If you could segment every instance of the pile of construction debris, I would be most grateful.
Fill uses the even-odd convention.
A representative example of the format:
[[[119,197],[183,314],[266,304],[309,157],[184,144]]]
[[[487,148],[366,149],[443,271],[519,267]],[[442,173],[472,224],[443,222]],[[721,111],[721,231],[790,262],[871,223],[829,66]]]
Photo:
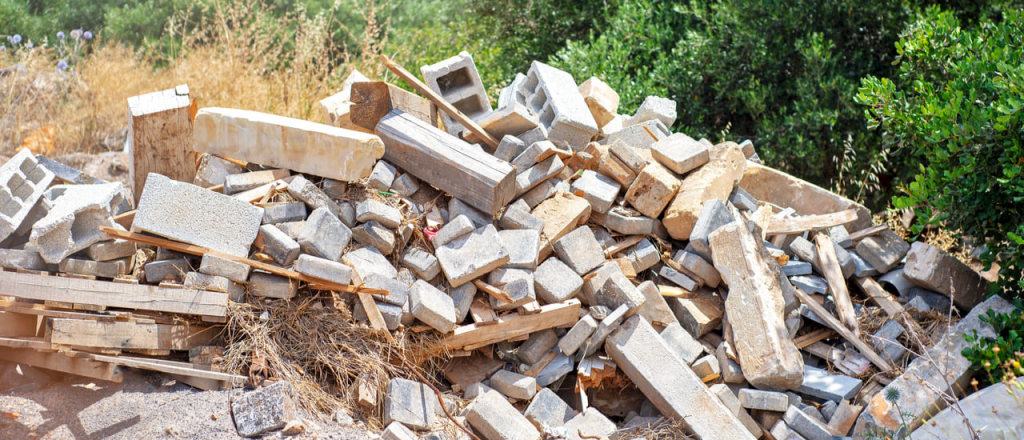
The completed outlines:
[[[676,119],[675,101],[649,96],[632,116],[618,114],[619,95],[596,77],[580,85],[567,73],[537,61],[503,90],[493,110],[471,56],[465,53],[421,69],[426,84],[385,58],[385,65],[427,98],[353,72],[339,94],[322,101],[324,124],[241,110],[193,107],[186,86],[129,99],[131,176],[128,191],[24,150],[0,168],[0,265],[1,318],[10,330],[0,341],[4,360],[106,380],[118,380],[119,366],[163,371],[204,389],[238,386],[254,376],[251,371],[220,372],[224,347],[213,346],[231,302],[293,301],[325,291],[339,293],[322,313],[351,310],[352,319],[391,339],[393,332],[433,332],[440,341],[425,356],[451,356],[442,378],[411,376],[361,384],[356,407],[383,418],[385,439],[411,439],[450,422],[485,439],[613,438],[676,423],[702,439],[787,438],[825,439],[898,429],[907,416],[910,428],[967,386],[969,364],[960,356],[965,331],[992,332],[978,317],[983,310],[1012,307],[1000,298],[985,300],[986,284],[976,271],[924,242],[911,245],[885,226],[873,226],[867,208],[762,164],[750,142],[714,144],[669,131]],[[239,433],[251,437],[285,427],[296,407],[291,384],[280,382],[241,394],[232,404]],[[953,308],[965,317],[950,331],[918,324]],[[882,387],[901,391],[896,403],[883,398]]]

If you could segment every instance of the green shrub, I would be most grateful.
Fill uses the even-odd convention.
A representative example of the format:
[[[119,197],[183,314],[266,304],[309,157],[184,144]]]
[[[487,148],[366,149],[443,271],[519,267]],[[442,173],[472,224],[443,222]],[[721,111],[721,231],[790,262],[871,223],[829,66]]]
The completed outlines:
[[[999,382],[1008,376],[1017,377],[1024,376],[1024,367],[1020,364],[1024,359],[1024,314],[1021,309],[1024,305],[1021,301],[1015,301],[1017,309],[1007,314],[997,314],[990,310],[979,318],[984,322],[989,323],[995,331],[995,337],[979,337],[976,330],[970,335],[965,335],[965,340],[973,345],[962,351],[963,356],[972,362],[974,369],[986,372],[986,379],[992,382]]]

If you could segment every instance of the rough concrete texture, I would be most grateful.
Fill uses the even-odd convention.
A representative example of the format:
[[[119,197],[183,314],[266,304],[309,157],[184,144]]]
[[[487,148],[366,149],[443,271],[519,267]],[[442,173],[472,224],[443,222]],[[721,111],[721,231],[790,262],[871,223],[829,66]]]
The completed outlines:
[[[389,291],[388,295],[372,295],[377,302],[381,302],[404,307],[409,300],[411,292],[410,285],[400,280],[388,277],[378,273],[372,273],[362,278],[367,287]]]
[[[306,254],[301,254],[295,261],[293,268],[296,271],[307,275],[341,284],[349,284],[352,276],[352,269],[343,264],[325,259],[316,257]]]
[[[713,353],[699,358],[692,363],[691,367],[694,373],[699,377],[710,380],[716,377],[720,376],[721,371],[719,362],[717,358]]]
[[[260,272],[255,272],[250,275],[248,283],[248,292],[253,295],[269,298],[286,299],[290,299],[296,296],[299,282],[286,277]]]
[[[564,425],[568,433],[565,440],[578,440],[598,438],[603,439],[607,438],[610,439],[615,437],[617,433],[617,425],[605,417],[597,408],[589,407],[574,417]]]
[[[625,235],[648,235],[652,233],[657,220],[641,215],[635,211],[617,208],[614,207],[604,214],[598,213],[592,213],[591,220],[596,223],[605,227],[612,231]]]
[[[626,252],[626,256],[631,263],[635,272],[639,273],[652,267],[661,261],[661,256],[660,251],[650,240],[645,238],[639,243],[631,248]]]
[[[332,215],[328,208],[322,207],[314,210],[307,219],[304,227],[297,240],[303,252],[333,261],[338,261],[343,251],[350,241],[352,236],[352,231],[341,222],[336,216]]]
[[[651,147],[652,156],[663,165],[677,174],[683,175],[707,163],[710,159],[709,149],[704,145],[681,133],[676,133],[666,138],[654,143]]]
[[[678,271],[667,265],[663,265],[658,271],[659,276],[665,279],[689,292],[695,291],[701,287],[700,283],[687,275]]]
[[[432,244],[436,248],[443,246],[449,242],[472,232],[476,227],[473,221],[466,214],[453,217],[451,221],[439,229],[435,235],[431,239]]]
[[[533,398],[537,391],[537,384],[535,378],[506,370],[499,370],[491,376],[489,383],[492,388],[510,398],[521,400],[528,400]]]
[[[558,345],[559,350],[566,355],[571,356],[583,345],[598,328],[599,324],[592,314],[589,314],[582,318],[559,340]]]
[[[523,414],[538,430],[542,430],[548,427],[559,427],[564,425],[576,415],[575,411],[563,400],[549,388],[543,387],[536,394]]]
[[[969,310],[982,301],[988,291],[988,283],[977,272],[944,251],[923,242],[915,242],[911,247],[906,259],[906,263],[903,269],[903,275],[913,283],[924,288],[941,293],[951,298],[956,306],[962,311]]]
[[[391,187],[397,175],[397,168],[394,166],[380,159],[374,166],[367,181],[367,187],[380,191],[388,191]]]
[[[297,240],[305,226],[306,221],[294,221],[292,222],[278,223],[273,225],[275,226],[287,235],[294,240]]]
[[[578,89],[591,113],[598,127],[602,127],[609,123],[616,116],[619,104],[620,98],[616,91],[601,80],[595,77],[591,77],[580,85]]]
[[[47,214],[33,225],[29,241],[35,246],[44,260],[50,263],[56,264],[69,255],[87,248],[93,244],[110,238],[99,229],[99,227],[110,227],[123,230],[124,229],[113,221],[113,209],[123,201],[123,187],[119,182],[99,185],[79,185],[69,186],[63,191],[63,195],[57,198]]]
[[[975,429],[984,428],[980,433],[982,440],[1015,439],[1024,438],[1024,410],[1019,393],[1011,384],[998,383],[989,386],[961,400],[958,405],[965,415],[961,416],[956,409],[947,408],[912,433],[910,440],[939,440],[968,438],[972,436],[963,422],[965,416]]]
[[[755,439],[737,418],[672,351],[654,329],[639,316],[633,316],[607,339],[606,351],[623,371],[664,416],[686,420],[693,432],[702,438]]]
[[[647,96],[633,117],[629,118],[623,125],[630,126],[657,119],[667,127],[671,127],[674,123],[676,119],[676,102],[670,99],[654,96]]]
[[[863,382],[859,379],[839,374],[831,374],[826,370],[810,366],[805,366],[803,384],[796,390],[803,394],[825,400],[832,400],[837,401],[845,399],[852,399],[862,388]]]
[[[377,249],[370,247],[364,247],[347,253],[343,256],[342,261],[349,265],[363,278],[368,276],[373,273],[377,273],[390,278],[397,278],[398,272],[384,256]]]
[[[247,257],[250,245],[257,238],[264,210],[246,202],[201,188],[192,184],[177,182],[158,174],[151,173],[146,180],[145,190],[141,197],[132,226],[134,230],[147,232],[240,257]]]
[[[523,95],[525,103],[533,113],[537,114],[550,139],[556,142],[566,142],[574,149],[582,149],[598,132],[598,126],[583,97],[579,92],[575,82],[570,74],[538,61],[533,61],[526,80],[517,91]]]
[[[311,182],[302,176],[295,176],[288,186],[287,191],[292,197],[305,203],[309,210],[315,210],[321,208],[327,208],[331,214],[337,217],[341,217],[341,207],[319,188]]]
[[[420,71],[427,86],[440,95],[466,116],[475,120],[481,118],[492,110],[486,91],[471,54],[463,50],[457,55],[434,64],[422,66]],[[456,136],[462,132],[463,126],[443,112],[443,120],[449,134]]]
[[[296,171],[348,182],[356,181],[368,176],[375,161],[384,155],[384,145],[380,138],[374,135],[286,117],[244,110],[217,108],[203,108],[196,114],[193,126],[194,148],[197,152],[215,154],[222,157],[243,158],[248,161],[275,167],[285,167]]]
[[[854,232],[871,226],[871,211],[862,205],[798,178],[766,166],[748,162],[747,167],[739,184],[755,198],[779,206],[793,208],[799,215],[808,215],[825,214],[843,211],[847,209],[854,209],[857,213],[857,220],[846,225],[849,232]]]
[[[233,281],[243,283],[247,281],[252,267],[244,263],[237,262],[206,253],[202,258],[199,270],[200,273],[225,277]]]
[[[467,406],[465,413],[466,419],[475,430],[484,438],[488,440],[539,440],[542,436],[529,420],[525,417],[497,391],[489,391],[479,396]]]
[[[422,383],[400,378],[394,378],[389,381],[386,389],[383,415],[385,425],[394,422],[398,422],[413,430],[427,430],[432,428],[435,423],[435,413],[434,408],[437,403],[436,393],[428,386]]]
[[[682,183],[664,167],[657,163],[652,163],[645,166],[629,187],[624,198],[638,211],[649,218],[658,218],[662,212],[676,194]]]
[[[580,226],[554,243],[554,251],[563,262],[575,271],[579,275],[585,275],[605,262],[604,254],[600,244],[598,243],[592,230],[586,226]]]
[[[627,167],[634,173],[639,173],[648,163],[646,158],[641,154],[639,149],[634,148],[621,141],[611,144],[608,150],[619,162]]]
[[[493,225],[488,225],[456,239],[436,249],[435,255],[438,259],[444,273],[453,287],[457,287],[468,282],[501,266],[508,262],[510,258],[507,250],[502,246],[496,229]]]
[[[440,274],[440,266],[437,259],[433,254],[417,248],[408,248],[402,255],[401,259],[402,263],[416,274],[420,278],[424,280],[431,280]]]
[[[376,221],[371,220],[352,229],[352,236],[355,241],[361,244],[374,247],[380,251],[385,255],[389,255],[394,251],[395,245],[395,234]]]
[[[521,229],[517,230],[504,230],[497,232],[502,245],[508,251],[510,258],[504,267],[529,269],[532,270],[536,268],[538,259],[540,242],[540,232],[532,229]]]
[[[137,246],[134,242],[126,240],[117,239],[113,240],[102,241],[92,244],[87,250],[87,254],[89,258],[95,261],[107,261],[134,256],[137,250]]]
[[[259,241],[261,244],[261,250],[272,258],[278,263],[285,266],[290,265],[298,257],[300,250],[299,243],[293,240],[280,230],[272,225],[262,225],[260,228]]]
[[[879,233],[861,240],[856,247],[857,253],[877,270],[881,273],[889,272],[897,266],[910,249],[910,245],[897,234],[889,229],[886,229]]]
[[[456,324],[455,308],[453,299],[425,281],[419,279],[410,289],[409,299],[411,312],[418,319],[442,333],[446,333],[455,328]]]
[[[683,360],[685,364],[690,365],[699,357],[706,352],[704,347],[691,335],[687,332],[676,322],[667,326],[660,334],[662,338],[671,350]]]
[[[613,180],[597,173],[591,170],[584,170],[581,176],[572,183],[571,188],[573,193],[582,192],[584,198],[590,202],[593,211],[599,213],[606,213],[611,207],[619,193],[621,186]]]
[[[720,327],[724,312],[723,299],[715,295],[713,291],[705,287],[696,292],[693,298],[665,298],[683,328],[692,335],[698,338]]]
[[[874,397],[859,417],[853,435],[860,438],[871,429],[878,431],[882,429],[899,430],[903,418],[910,429],[920,426],[922,418],[936,415],[947,405],[938,392],[959,394],[968,388],[971,377],[969,368],[971,363],[960,352],[969,345],[962,336],[976,330],[979,337],[994,336],[994,331],[990,325],[979,319],[988,309],[998,313],[1008,313],[1015,307],[999,296],[993,296],[977,306],[937,343],[929,351],[929,355],[918,357],[908,366],[903,374],[894,380]],[[890,390],[896,390],[900,397],[893,403],[884,398]],[[922,385],[921,381],[928,382],[929,386]],[[908,416],[901,418],[900,413]]]
[[[464,215],[471,220],[475,228],[479,228],[487,225],[492,224],[492,216],[470,205],[459,199],[453,197],[449,200],[448,209],[449,212],[448,219],[453,219],[459,216]]]
[[[288,222],[294,222],[306,220],[307,215],[306,205],[302,202],[295,202],[291,203],[284,203],[264,206],[263,224],[274,224]]]
[[[745,388],[739,390],[738,397],[741,404],[744,408],[772,411],[785,412],[789,405],[789,401],[788,397],[785,393]]]
[[[589,218],[592,211],[589,202],[582,198],[566,192],[559,192],[535,207],[531,214],[543,221],[545,225],[542,234],[542,245],[539,258],[546,259],[552,252],[551,244],[579,226],[585,225]]]
[[[738,146],[730,141],[711,148],[709,162],[684,178],[679,191],[668,207],[663,218],[663,223],[669,234],[676,240],[688,240],[705,202],[712,199],[727,200],[746,169],[747,163]]]
[[[516,196],[518,197],[523,195],[541,183],[558,175],[565,169],[565,165],[557,155],[553,155],[544,160],[521,172],[516,177]]]
[[[200,159],[195,178],[193,183],[204,188],[209,188],[218,185],[223,185],[227,175],[242,173],[243,169],[238,165],[208,154],[203,154]]]
[[[500,141],[493,155],[498,158],[503,160],[509,162],[523,152],[527,145],[521,140],[518,137],[510,135],[504,135]]]
[[[905,328],[894,319],[885,323],[873,336],[871,342],[877,352],[883,359],[890,360],[897,365],[901,364],[904,357],[907,353],[907,350],[898,339],[905,333]]]
[[[784,321],[785,300],[783,296],[777,264],[768,264],[773,260],[759,238],[755,238],[744,225],[733,223],[720,228],[710,235],[710,242],[714,257],[714,264],[729,287],[729,294],[725,306],[733,331],[735,347],[746,378],[753,386],[763,389],[780,391],[799,387],[803,378],[803,359],[787,330]]]
[[[673,324],[678,325],[678,321],[665,298],[661,294],[657,286],[653,281],[645,281],[637,287],[638,291],[644,296],[645,300],[638,313],[657,329],[662,329]]]
[[[391,191],[402,196],[408,197],[419,191],[420,187],[419,181],[412,174],[406,173],[395,179],[391,186]]]
[[[42,259],[38,252],[29,250],[11,249],[0,249],[0,267],[8,269],[21,269],[45,271],[49,271],[51,266]]]
[[[123,261],[109,262],[100,262],[88,260],[83,260],[71,258],[66,258],[59,263],[59,272],[104,278],[115,278],[125,273],[125,265]]]
[[[238,433],[245,437],[255,437],[267,432],[283,428],[290,421],[296,419],[298,413],[293,396],[294,392],[290,382],[281,381],[240,395],[232,399],[231,404],[232,413]]]
[[[54,179],[54,173],[39,164],[28,148],[24,148],[0,167],[0,201],[0,241],[4,240],[17,230]]]

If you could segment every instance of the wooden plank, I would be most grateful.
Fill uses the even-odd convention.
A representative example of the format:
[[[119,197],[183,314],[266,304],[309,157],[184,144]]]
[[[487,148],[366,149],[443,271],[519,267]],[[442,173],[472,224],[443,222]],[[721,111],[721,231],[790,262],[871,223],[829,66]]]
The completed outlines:
[[[845,278],[840,267],[835,251],[835,245],[827,235],[819,233],[815,237],[817,252],[820,265],[833,296],[837,312],[842,323],[852,330],[855,335],[860,336],[860,331],[856,315]]]
[[[412,74],[383,54],[380,57],[385,66],[416,90],[425,96],[443,111],[454,119],[489,146],[492,151],[497,148],[499,141],[487,132],[474,121],[457,109],[450,103],[431,89]]]
[[[77,279],[6,272],[1,272],[0,277],[0,295],[8,295],[31,300],[68,302],[73,301],[77,304],[89,304],[109,307],[174,313],[192,315],[202,315],[222,317],[227,315],[228,294],[194,289],[168,289],[155,286],[123,284],[104,281],[81,280]]]
[[[506,304],[511,304],[513,301],[507,293],[500,289],[487,283],[486,283],[479,279],[473,280],[473,284],[479,289],[498,300]]]
[[[134,316],[130,314],[119,316],[116,314],[105,314],[76,312],[61,310],[56,310],[49,308],[44,305],[18,302],[6,302],[0,301],[0,311],[9,312],[17,314],[41,316],[55,318],[84,319],[103,321],[110,321],[123,320],[135,322],[144,322],[166,324],[174,323],[174,320],[166,317],[148,317]]]
[[[695,293],[686,290],[675,286],[657,285],[660,293],[663,297],[690,298],[697,296]]]
[[[606,257],[610,257],[640,242],[645,237],[642,235],[633,235],[626,238],[618,242],[605,250]]]
[[[37,316],[18,314],[5,311],[0,313],[0,337],[29,337],[38,335],[39,325],[39,320]]]
[[[351,100],[354,104],[350,109],[350,118],[353,123],[372,132],[380,120],[394,109],[403,111],[429,124],[431,123],[430,102],[415,94],[383,81],[370,81],[368,82],[358,82],[351,85]]]
[[[113,238],[118,238],[144,244],[152,245],[179,252],[200,256],[209,254],[226,259],[246,264],[256,269],[297,280],[315,284],[322,289],[350,293],[355,293],[359,292],[382,295],[387,295],[389,291],[335,283],[330,281],[314,277],[273,265],[212,250],[207,248],[173,241],[158,237],[104,227],[100,227],[101,231]],[[225,316],[216,314],[207,314],[213,316]]]
[[[404,112],[395,109],[377,123],[376,133],[385,144],[385,160],[478,209],[494,216],[514,198],[516,190],[514,167],[508,163],[471,147],[465,142]]]
[[[807,294],[798,288],[794,288],[794,292],[797,297],[802,303],[807,305],[811,310],[831,328],[856,347],[858,351],[868,359],[882,371],[888,371],[890,368],[889,364],[876,353],[869,345],[865,343],[847,328]]]
[[[245,384],[248,380],[246,377],[227,373],[217,372],[196,368],[190,364],[184,363],[153,359],[137,358],[125,356],[85,355],[85,357],[98,362],[114,365],[160,372],[171,374],[185,375],[192,377],[226,381],[239,386]]]
[[[494,324],[498,323],[496,314],[492,308],[485,304],[483,300],[477,297],[471,304],[469,311],[471,317],[476,325],[482,326]]]
[[[836,333],[832,329],[826,328],[822,328],[798,337],[793,340],[798,349],[802,349],[832,336]]]
[[[575,299],[561,303],[542,306],[539,313],[531,315],[510,314],[499,318],[497,324],[482,326],[474,324],[457,327],[452,334],[441,341],[441,345],[448,349],[462,349],[468,346],[479,346],[502,341],[550,328],[571,326],[578,321],[581,303]]]
[[[107,322],[88,320],[56,318],[49,320],[47,330],[50,342],[56,344],[125,349],[174,350],[188,350],[194,347],[209,345],[216,337],[221,329],[214,327],[208,327],[184,325],[147,324],[127,322]]]
[[[853,222],[857,220],[857,212],[853,209],[849,209],[839,212],[820,215],[811,215],[798,217],[778,218],[773,218],[765,235],[790,234],[801,233],[807,231],[817,229],[822,229],[845,224]]]
[[[258,187],[230,195],[235,199],[244,201],[250,203],[255,203],[260,201],[276,192],[284,191],[295,176],[290,176],[262,185]]]
[[[0,337],[0,346],[14,348],[23,348],[35,350],[51,351],[52,347],[50,343],[38,337]]]
[[[610,260],[616,263],[619,267],[624,276],[630,279],[634,279],[637,275],[636,271],[631,261],[627,258],[618,258]]]
[[[41,352],[23,348],[0,347],[0,360],[14,363],[27,365],[90,378],[118,383],[123,382],[123,375],[120,369],[115,365],[85,358],[69,356],[68,354],[55,352]]]
[[[889,229],[887,225],[876,225],[869,228],[854,232],[849,234],[851,242],[858,242],[863,239],[877,234],[885,230]]]
[[[144,185],[149,173],[158,173],[174,180],[191,183],[197,171],[193,146],[193,130],[189,112],[190,101],[188,85],[180,85],[175,88],[128,98],[127,105],[130,121],[128,138],[130,142],[129,155],[130,181],[134,198],[133,205],[137,205],[144,190]]]

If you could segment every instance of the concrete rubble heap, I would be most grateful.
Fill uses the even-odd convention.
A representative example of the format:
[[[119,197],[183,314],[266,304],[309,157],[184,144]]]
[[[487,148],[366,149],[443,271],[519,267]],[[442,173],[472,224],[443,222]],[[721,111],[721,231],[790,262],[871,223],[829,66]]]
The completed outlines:
[[[893,428],[892,411],[878,392],[885,386],[904,391],[899,410],[913,412],[915,427],[940,398],[909,391],[915,378],[888,373],[899,364],[931,381],[940,374],[915,354],[922,340],[933,356],[957,365],[954,387],[965,386],[966,368],[959,336],[918,334],[915,314],[953,304],[964,319],[956,329],[986,329],[976,318],[988,309],[1007,309],[1006,302],[984,301],[987,283],[969,267],[936,247],[906,241],[893,231],[870,224],[870,211],[857,203],[761,164],[750,142],[716,144],[671,131],[677,103],[652,95],[631,115],[622,112],[617,93],[598,78],[580,78],[538,61],[512,81],[492,107],[472,56],[465,52],[421,69],[432,100],[445,100],[461,113],[422,112],[435,103],[353,73],[342,92],[321,101],[324,124],[235,109],[199,109],[192,129],[157,134],[137,126],[138,149],[186,143],[200,154],[194,178],[178,181],[175,161],[145,164],[149,174],[140,195],[118,183],[68,181],[66,167],[22,151],[0,167],[0,292],[15,302],[1,314],[43,313],[45,334],[26,328],[17,350],[39,350],[47,356],[24,356],[31,365],[116,381],[122,366],[169,372],[200,388],[232,388],[248,380],[195,357],[192,364],[132,357],[129,352],[158,356],[217,350],[215,338],[232,302],[298,301],[316,291],[335,291],[357,325],[365,325],[390,339],[395,331],[431,332],[452,359],[435,385],[399,377],[364,385],[376,396],[352,405],[383,417],[385,438],[413,438],[458,422],[484,439],[617,438],[626,427],[682,420],[685,432],[700,438],[838,438],[874,427]],[[232,403],[240,435],[258,435],[282,428],[296,417],[291,386],[271,385],[241,394]],[[885,326],[851,318],[886,315]],[[174,119],[182,114],[165,112],[136,117]],[[84,313],[113,315],[110,320],[81,319]],[[68,355],[86,364],[68,368]]]

